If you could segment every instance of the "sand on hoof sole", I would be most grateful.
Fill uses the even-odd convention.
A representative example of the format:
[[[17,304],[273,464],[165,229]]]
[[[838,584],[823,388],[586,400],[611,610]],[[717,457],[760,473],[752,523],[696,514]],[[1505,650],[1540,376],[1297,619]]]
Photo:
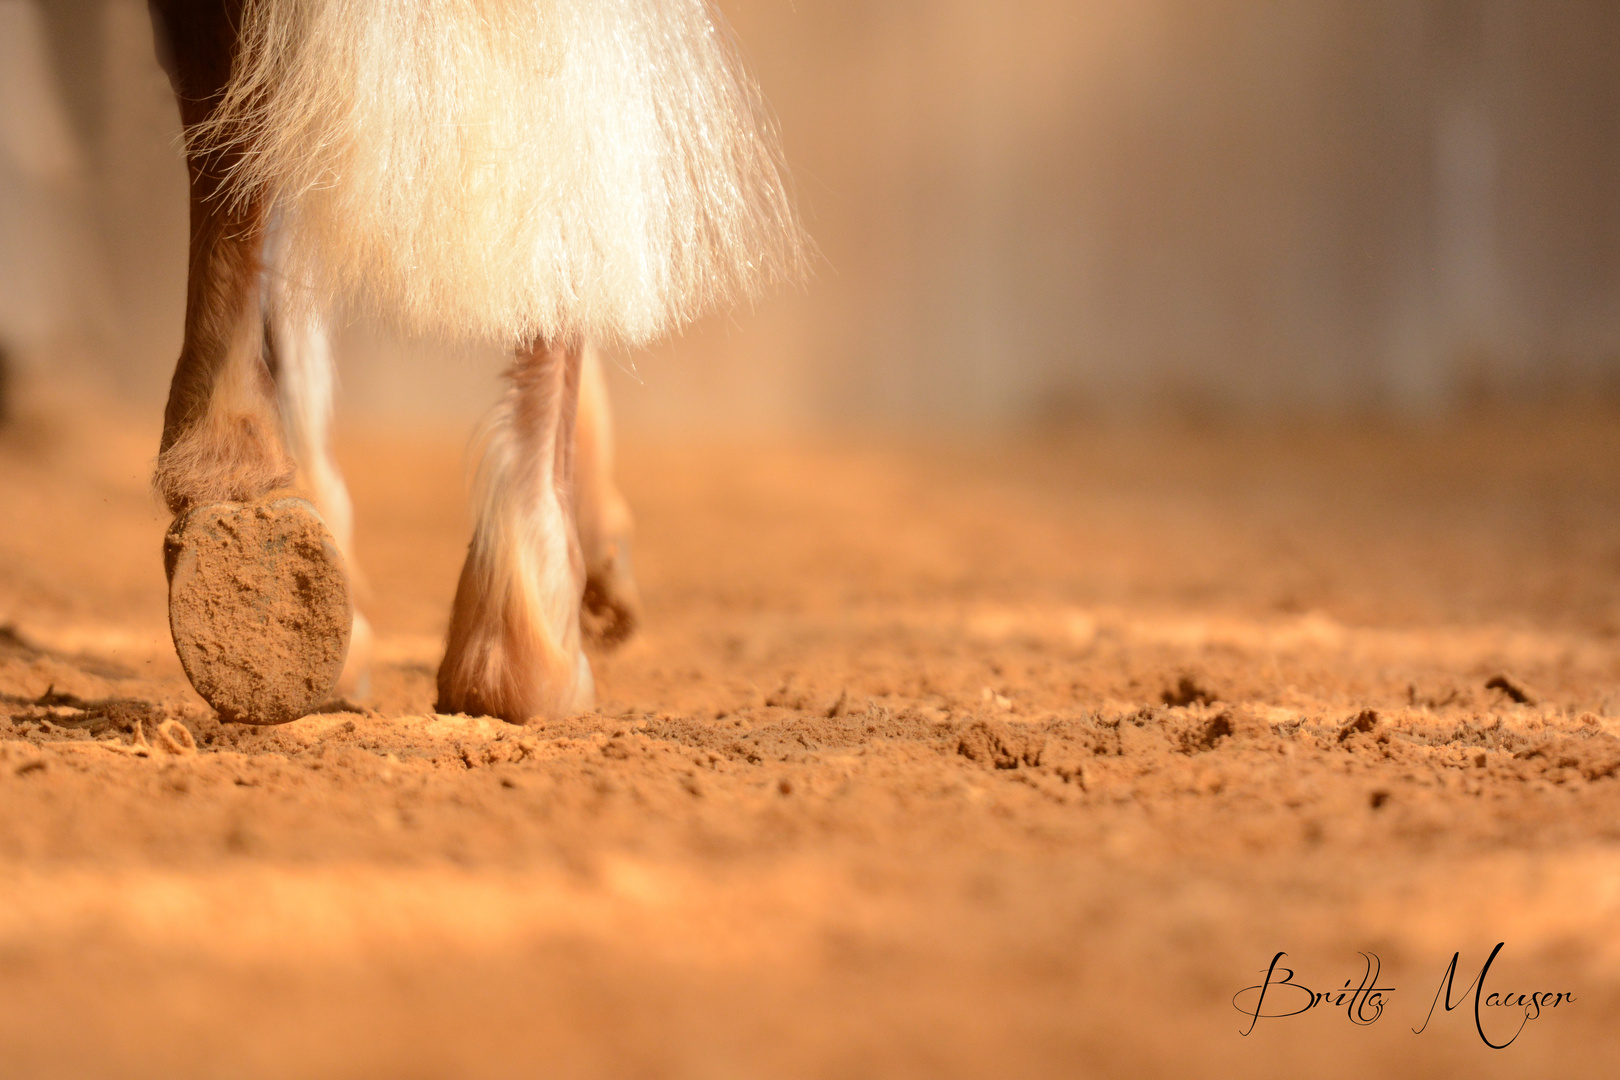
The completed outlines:
[[[196,507],[177,518],[165,538],[165,560],[169,578],[169,617],[175,648],[193,688],[226,720],[259,724],[281,724],[307,714],[330,696],[342,669],[349,644],[352,620],[351,596],[344,563],[332,537],[312,505],[301,498],[283,497],[254,503],[221,502]]]

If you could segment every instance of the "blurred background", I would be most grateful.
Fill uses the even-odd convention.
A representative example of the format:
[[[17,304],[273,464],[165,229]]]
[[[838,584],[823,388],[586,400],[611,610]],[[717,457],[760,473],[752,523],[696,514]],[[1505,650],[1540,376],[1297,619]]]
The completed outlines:
[[[1249,419],[1341,414],[1434,417],[1492,402],[1606,400],[1620,382],[1620,5],[1604,0],[723,0],[720,4],[777,115],[805,220],[821,257],[806,287],[703,323],[652,353],[618,358],[618,406],[628,431],[1030,426],[1162,412]],[[0,0],[0,343],[18,385],[48,370],[83,372],[156,409],[180,342],[187,206],[176,111],[154,58],[143,0]],[[341,335],[347,413],[383,422],[475,416],[494,396],[499,357],[433,343],[395,341],[376,328],[353,323]]]

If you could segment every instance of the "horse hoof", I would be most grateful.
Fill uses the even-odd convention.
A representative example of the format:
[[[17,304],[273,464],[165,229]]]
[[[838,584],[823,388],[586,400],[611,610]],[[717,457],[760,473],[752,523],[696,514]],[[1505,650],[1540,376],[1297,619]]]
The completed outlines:
[[[223,502],[198,506],[176,518],[165,539],[165,563],[168,574],[170,628],[178,656],[193,687],[227,721],[279,725],[305,715],[329,698],[344,666],[351,634],[352,604],[346,568],[334,540],[312,505],[301,498],[283,497],[249,503]]]
[[[604,651],[615,649],[633,635],[640,622],[640,601],[639,590],[629,564],[627,544],[615,544],[601,564],[588,569],[581,607],[581,628],[584,639],[593,646]]]

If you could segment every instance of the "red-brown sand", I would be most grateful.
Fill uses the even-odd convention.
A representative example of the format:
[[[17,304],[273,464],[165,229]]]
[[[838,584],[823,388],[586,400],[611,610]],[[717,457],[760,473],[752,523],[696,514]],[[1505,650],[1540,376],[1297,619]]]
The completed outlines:
[[[379,630],[374,697],[271,729],[221,724],[186,683],[167,636],[160,512],[143,484],[156,436],[146,425],[33,416],[0,435],[0,1036],[0,1074],[10,1077],[716,1077],[1605,1076],[1620,1058],[1620,419],[1602,416],[1485,417],[1435,430],[1131,430],[979,445],[868,441],[626,447],[621,473],[638,518],[645,625],[629,646],[597,661],[598,714],[524,728],[432,713],[434,668],[467,532],[460,439],[402,432],[352,435],[340,445],[357,503],[361,603]],[[1254,1024],[1233,1005],[1281,950],[1297,984],[1336,994],[1377,955],[1381,992]],[[1574,993],[1525,1024],[1526,1006],[1482,1004],[1485,1046],[1465,989],[1499,941],[1486,993]],[[1455,1002],[1415,1035],[1456,952]],[[1297,1008],[1302,990],[1271,989],[1265,1012]]]

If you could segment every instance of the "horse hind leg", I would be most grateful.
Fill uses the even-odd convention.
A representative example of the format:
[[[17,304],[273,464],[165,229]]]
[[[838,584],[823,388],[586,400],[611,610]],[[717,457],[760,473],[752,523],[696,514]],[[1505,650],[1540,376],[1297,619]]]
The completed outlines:
[[[269,724],[297,718],[329,696],[349,648],[352,608],[344,559],[315,509],[302,499],[276,495],[293,481],[296,465],[284,438],[265,342],[263,263],[266,209],[261,202],[223,198],[222,178],[231,164],[218,153],[193,147],[187,153],[191,200],[191,237],[184,340],[170,388],[153,485],[176,518],[164,539],[171,634],[186,674],[201,696],[226,719]],[[188,132],[205,122],[231,67],[234,36],[226,6],[155,0],[154,27]]]
[[[196,206],[199,198],[194,192],[194,222],[184,344],[171,383],[153,486],[172,512],[178,515],[196,505],[229,500],[250,501],[291,482],[295,466],[281,439],[272,378],[264,357],[258,290],[261,220],[254,208],[229,215],[216,206]]]
[[[508,374],[511,385],[485,424],[479,471],[474,534],[455,594],[445,655],[438,673],[438,712],[496,716],[518,724],[534,717],[557,718],[591,709],[595,692],[589,665],[581,649],[580,611],[586,568],[575,523],[573,491],[576,411],[582,355],[579,347],[538,343],[519,351]]]
[[[640,598],[631,563],[632,515],[614,480],[613,424],[599,352],[587,345],[582,356],[576,438],[575,486],[579,535],[586,571],[581,625],[587,639],[602,649],[616,647],[633,633],[640,620]]]
[[[223,230],[203,233],[194,253],[186,341],[175,375],[154,482],[177,517],[165,538],[170,625],[177,653],[195,690],[227,720],[275,724],[305,715],[329,696],[349,651],[352,611],[345,560],[314,506],[285,492],[295,477],[294,459],[283,433],[261,307],[257,234]]]
[[[259,291],[266,216],[262,201],[225,199],[222,184],[231,164],[227,156],[191,146],[186,154],[190,189],[190,258],[182,350],[171,382],[153,485],[176,516],[195,506],[225,500],[252,500],[289,483],[294,465],[281,440],[271,375],[264,361]],[[151,6],[155,42],[174,89],[187,131],[205,122],[231,68],[233,48],[229,14],[223,5],[156,0]]]

